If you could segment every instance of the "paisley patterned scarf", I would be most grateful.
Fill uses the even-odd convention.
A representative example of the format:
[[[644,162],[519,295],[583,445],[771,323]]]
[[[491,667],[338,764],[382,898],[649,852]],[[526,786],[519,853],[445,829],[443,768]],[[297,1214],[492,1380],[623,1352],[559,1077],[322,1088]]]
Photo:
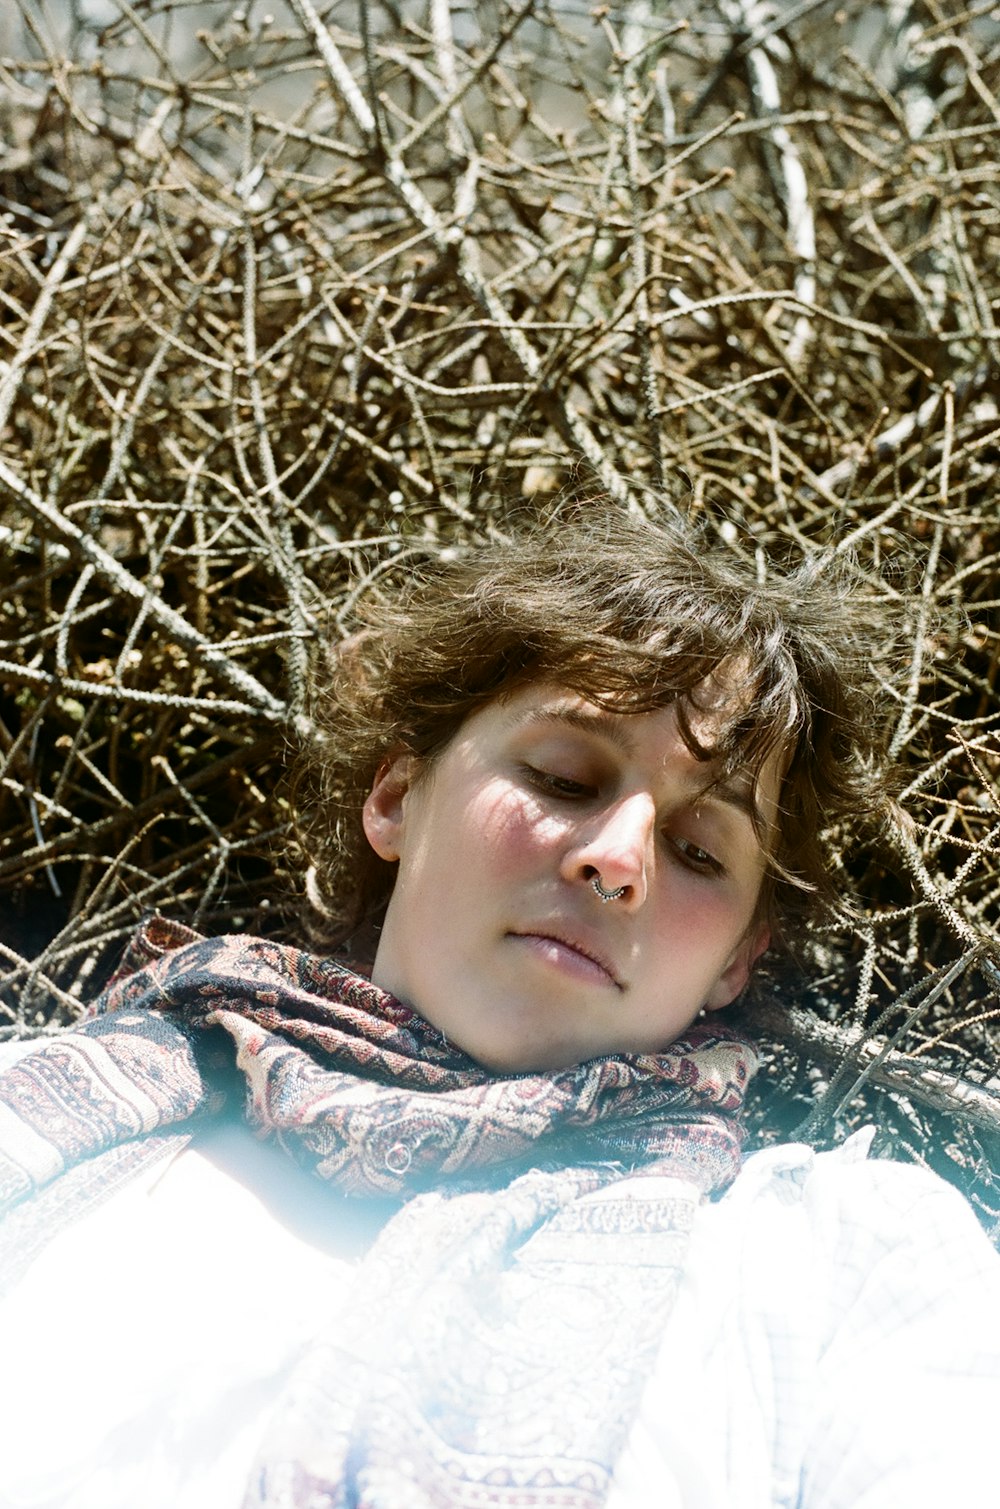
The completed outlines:
[[[84,1024],[55,1037],[0,1075],[0,1211],[7,1210],[7,1238],[30,1252],[40,1226],[120,1182],[134,1163],[189,1135],[198,1118],[219,1113],[236,1058],[250,1123],[347,1195],[397,1197],[402,1203],[358,1269],[355,1289],[334,1334],[318,1336],[284,1392],[247,1493],[247,1508],[307,1509],[471,1506],[595,1509],[602,1503],[670,1313],[697,1203],[730,1183],[739,1166],[741,1102],[755,1059],[749,1043],[732,1033],[698,1026],[663,1054],[599,1058],[564,1071],[496,1077],[473,1062],[412,1011],[339,963],[259,939],[239,936],[207,940],[157,917],[142,928],[111,986]]]

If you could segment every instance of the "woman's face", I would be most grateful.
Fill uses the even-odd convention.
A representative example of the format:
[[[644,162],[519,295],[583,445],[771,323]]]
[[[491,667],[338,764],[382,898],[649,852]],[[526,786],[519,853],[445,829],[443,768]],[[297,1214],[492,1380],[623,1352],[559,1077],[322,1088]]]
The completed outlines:
[[[681,738],[673,706],[632,716],[611,713],[557,687],[537,683],[470,716],[428,771],[406,755],[382,767],[364,809],[365,832],[377,853],[399,865],[373,969],[373,981],[414,1008],[475,1060],[499,1072],[555,1069],[608,1053],[658,1052],[684,1031],[701,1009],[716,1010],[737,996],[769,934],[753,920],[766,864],[748,808],[750,783],[738,780],[709,791],[714,767],[695,759]],[[766,830],[774,824],[780,780],[777,757],[764,770],[756,794]],[[696,736],[708,744],[726,707],[718,702],[692,719]],[[618,900],[602,901],[592,884],[596,876],[605,891],[623,890]]]

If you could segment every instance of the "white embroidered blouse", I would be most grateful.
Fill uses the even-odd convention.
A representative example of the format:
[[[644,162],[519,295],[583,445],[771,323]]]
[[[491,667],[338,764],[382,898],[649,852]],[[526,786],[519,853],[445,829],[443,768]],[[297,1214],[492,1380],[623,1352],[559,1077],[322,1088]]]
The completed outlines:
[[[607,1509],[929,1509],[996,1501],[995,1430],[1000,1414],[1000,1261],[959,1194],[920,1168],[866,1159],[869,1137],[862,1133],[831,1154],[791,1144],[754,1154],[723,1199],[700,1208],[685,1278],[614,1481]],[[377,1210],[314,1195],[314,1184],[281,1153],[234,1127],[203,1133],[169,1164],[155,1167],[55,1238],[0,1306],[0,1509],[237,1509],[271,1409],[303,1348],[349,1298],[351,1269],[377,1230]]]

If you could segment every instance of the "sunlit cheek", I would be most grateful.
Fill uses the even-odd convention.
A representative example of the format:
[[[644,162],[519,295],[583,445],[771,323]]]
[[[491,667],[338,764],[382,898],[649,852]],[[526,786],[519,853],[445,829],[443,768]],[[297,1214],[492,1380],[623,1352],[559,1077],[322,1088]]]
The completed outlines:
[[[498,783],[481,791],[472,816],[484,850],[488,852],[493,862],[514,869],[557,847],[565,838],[566,823],[543,806],[532,793],[513,788],[505,783]]]
[[[671,888],[665,906],[673,931],[699,940],[707,953],[713,949],[722,952],[729,951],[743,934],[753,915],[755,898],[741,892],[736,894],[725,884],[681,873]]]

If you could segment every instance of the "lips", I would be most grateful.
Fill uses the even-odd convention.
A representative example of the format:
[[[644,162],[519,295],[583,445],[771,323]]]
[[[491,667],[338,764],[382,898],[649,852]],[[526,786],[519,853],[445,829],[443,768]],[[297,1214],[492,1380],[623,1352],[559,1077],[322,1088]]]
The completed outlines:
[[[608,955],[588,936],[559,924],[547,923],[536,928],[515,931],[509,935],[522,941],[541,959],[560,971],[575,976],[585,982],[612,986],[619,990],[624,988]]]

